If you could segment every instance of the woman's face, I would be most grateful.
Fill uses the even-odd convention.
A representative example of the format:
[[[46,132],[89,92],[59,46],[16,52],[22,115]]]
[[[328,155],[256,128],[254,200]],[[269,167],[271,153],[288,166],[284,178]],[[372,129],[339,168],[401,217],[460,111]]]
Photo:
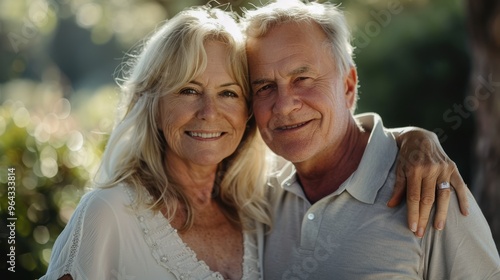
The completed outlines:
[[[163,96],[160,102],[160,114],[159,126],[162,131],[167,143],[166,156],[168,163],[183,162],[187,165],[216,165],[235,151],[242,138],[248,117],[248,111],[242,87],[231,77],[229,68],[227,48],[220,42],[207,42],[205,46],[208,61],[205,71],[199,76],[181,87],[179,91]]]

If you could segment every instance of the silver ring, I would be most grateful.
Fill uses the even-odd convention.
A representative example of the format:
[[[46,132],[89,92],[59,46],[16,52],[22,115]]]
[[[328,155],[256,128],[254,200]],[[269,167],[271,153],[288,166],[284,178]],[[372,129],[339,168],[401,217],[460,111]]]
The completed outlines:
[[[446,182],[442,182],[437,185],[437,187],[439,190],[448,189],[450,188],[450,183],[445,181]]]

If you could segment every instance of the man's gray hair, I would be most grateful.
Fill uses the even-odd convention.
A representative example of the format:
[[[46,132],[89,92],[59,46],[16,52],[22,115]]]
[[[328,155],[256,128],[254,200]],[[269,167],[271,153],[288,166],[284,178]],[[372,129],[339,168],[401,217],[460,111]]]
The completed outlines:
[[[264,36],[275,26],[285,23],[296,22],[294,23],[307,22],[312,22],[318,24],[322,29],[327,37],[327,44],[331,47],[333,58],[336,64],[336,68],[341,77],[344,77],[351,67],[355,66],[352,56],[353,52],[353,47],[350,42],[351,35],[342,11],[335,5],[328,3],[306,3],[296,0],[278,0],[265,6],[252,10],[246,12],[245,17],[242,23],[247,37],[252,38],[258,38]]]

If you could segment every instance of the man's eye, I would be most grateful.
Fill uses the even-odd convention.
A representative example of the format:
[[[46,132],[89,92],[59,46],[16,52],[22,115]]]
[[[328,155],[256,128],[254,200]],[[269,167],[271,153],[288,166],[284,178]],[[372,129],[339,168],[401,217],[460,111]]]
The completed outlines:
[[[255,94],[258,95],[264,95],[270,92],[274,87],[274,85],[272,84],[267,84],[263,86],[255,91]]]
[[[183,95],[194,95],[198,94],[198,91],[194,90],[196,89],[188,88],[183,88],[185,89],[181,89],[179,93]]]

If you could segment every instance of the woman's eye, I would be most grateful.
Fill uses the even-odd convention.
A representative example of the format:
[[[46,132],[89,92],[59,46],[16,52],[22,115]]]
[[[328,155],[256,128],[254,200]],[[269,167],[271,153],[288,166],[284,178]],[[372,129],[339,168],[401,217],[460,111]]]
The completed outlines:
[[[236,92],[231,91],[224,91],[220,94],[225,97],[230,97],[235,98],[239,96],[235,93]]]
[[[190,88],[183,88],[185,89],[181,89],[179,93],[185,95],[195,95],[199,93],[194,89]]]

